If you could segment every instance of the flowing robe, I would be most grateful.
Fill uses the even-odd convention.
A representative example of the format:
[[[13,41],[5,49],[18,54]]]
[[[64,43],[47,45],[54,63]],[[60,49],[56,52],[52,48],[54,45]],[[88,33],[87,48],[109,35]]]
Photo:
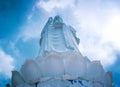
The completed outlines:
[[[40,49],[39,56],[44,56],[51,52],[79,52],[77,45],[78,45],[80,40],[78,40],[80,39],[76,37],[76,32],[72,27],[68,26],[63,23],[59,23],[53,24],[48,23],[44,28],[41,34],[40,43],[40,47],[41,47]]]

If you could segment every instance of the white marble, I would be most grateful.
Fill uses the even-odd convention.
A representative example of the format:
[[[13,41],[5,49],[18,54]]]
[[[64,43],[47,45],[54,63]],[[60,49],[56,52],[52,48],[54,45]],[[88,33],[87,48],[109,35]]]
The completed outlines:
[[[35,61],[31,59],[27,59],[25,63],[22,65],[21,70],[20,70],[23,77],[24,77],[25,81],[32,84],[33,83],[35,83],[39,81],[41,77],[42,74],[41,73],[40,69],[38,65]]]
[[[68,55],[66,60],[65,61],[65,67],[64,65],[65,69],[65,74],[75,77],[80,77],[84,78],[86,74],[86,68],[87,70],[86,63],[86,62],[83,56],[78,53],[70,53],[72,54]]]
[[[104,80],[105,87],[113,87],[112,80],[112,73],[109,71],[105,73]]]
[[[15,87],[21,84],[24,84],[25,82],[23,78],[18,71],[12,71],[12,86]]]
[[[50,17],[47,22],[41,33],[40,42],[40,49],[38,57],[35,60],[29,59],[28,58],[22,66],[20,72],[22,73],[21,74],[15,71],[13,72],[12,77],[12,81],[13,87],[58,87],[113,87],[112,82],[112,74],[109,72],[105,73],[105,72],[100,62],[101,61],[91,61],[85,56],[84,58],[80,52],[78,48],[79,42],[80,42],[79,38],[76,37],[76,33],[75,29],[70,26],[66,25],[63,21],[61,17],[57,16],[55,16],[55,18]]]
[[[91,62],[90,62],[88,67],[87,68],[87,78],[88,80],[99,81],[103,81],[104,71],[102,66],[99,61],[93,61]]]
[[[53,53],[49,55],[44,58],[39,65],[40,65],[40,68],[42,72],[42,76],[45,77],[49,77],[53,78],[54,77],[58,77],[64,75],[64,65],[61,57],[55,53]]]
[[[58,52],[79,52],[78,47],[79,42],[80,42],[79,38],[76,37],[76,33],[75,29],[70,26],[68,26],[65,24],[63,22],[62,18],[59,16],[55,16],[54,21],[52,17],[49,18],[48,21],[43,29],[41,33],[40,42],[40,49],[39,56],[46,56],[49,52],[53,51]]]

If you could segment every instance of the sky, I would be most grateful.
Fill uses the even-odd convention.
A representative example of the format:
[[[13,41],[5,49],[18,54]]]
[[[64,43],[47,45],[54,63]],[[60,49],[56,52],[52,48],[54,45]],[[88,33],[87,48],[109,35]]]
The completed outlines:
[[[77,35],[80,39],[79,49],[83,56],[87,56],[91,61],[96,60],[100,60],[101,64],[102,64],[105,71],[112,71],[113,77],[113,82],[115,86],[116,87],[120,87],[120,38],[119,40],[120,34],[119,35],[120,27],[120,0],[0,0],[0,87],[4,87],[5,84],[10,81],[11,75],[11,71],[14,70],[19,70],[21,66],[27,58],[30,58],[34,59],[38,56],[39,48],[39,43],[40,35],[41,31],[48,19],[48,17],[54,17],[55,15],[59,15],[63,18],[64,22],[68,25],[70,25],[76,29],[77,33]]]

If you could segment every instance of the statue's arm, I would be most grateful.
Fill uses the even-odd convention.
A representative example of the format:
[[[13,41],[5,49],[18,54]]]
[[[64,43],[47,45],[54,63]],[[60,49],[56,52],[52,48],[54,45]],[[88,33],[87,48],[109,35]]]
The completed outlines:
[[[40,45],[41,46],[44,34],[48,26],[52,23],[53,19],[54,18],[50,17],[47,22],[45,26],[42,30],[41,32],[40,43],[39,41]]]
[[[46,28],[46,25],[41,32],[40,41],[39,42],[40,46],[41,46],[43,38]]]
[[[76,31],[73,27],[69,26],[70,27],[70,31],[71,31],[78,45],[79,45],[80,41],[81,40],[77,37],[76,36]]]

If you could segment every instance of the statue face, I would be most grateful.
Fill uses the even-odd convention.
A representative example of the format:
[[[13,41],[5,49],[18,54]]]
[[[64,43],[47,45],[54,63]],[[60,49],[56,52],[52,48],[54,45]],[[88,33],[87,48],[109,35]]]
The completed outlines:
[[[61,17],[59,16],[55,16],[54,21],[54,23],[63,23],[63,21]]]
[[[49,21],[52,21],[54,19],[51,17],[50,16]]]
[[[51,24],[53,20],[53,18],[51,17],[48,19],[48,23]]]

